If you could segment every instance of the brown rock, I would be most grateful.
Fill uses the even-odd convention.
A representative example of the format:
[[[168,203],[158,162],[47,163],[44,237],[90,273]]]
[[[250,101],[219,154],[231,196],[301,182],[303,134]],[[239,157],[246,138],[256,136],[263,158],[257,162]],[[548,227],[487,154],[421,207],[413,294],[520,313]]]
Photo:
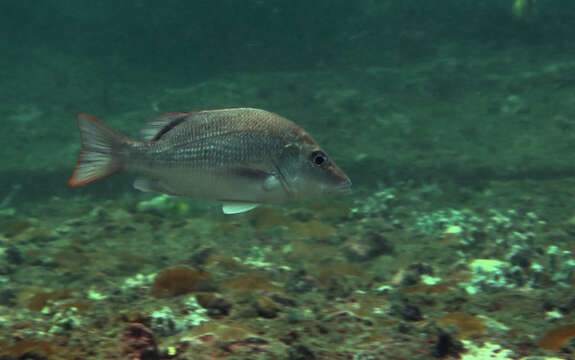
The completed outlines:
[[[150,295],[157,297],[165,297],[176,296],[192,292],[193,291],[204,291],[213,290],[213,283],[210,275],[206,272],[183,266],[176,266],[164,270],[155,277],[153,285],[150,291]]]

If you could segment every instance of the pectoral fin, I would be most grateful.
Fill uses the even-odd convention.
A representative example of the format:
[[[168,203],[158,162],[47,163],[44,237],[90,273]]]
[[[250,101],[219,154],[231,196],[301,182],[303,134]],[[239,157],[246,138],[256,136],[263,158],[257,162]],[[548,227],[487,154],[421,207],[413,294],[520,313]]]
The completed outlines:
[[[261,183],[262,189],[266,191],[271,191],[283,186],[280,180],[277,175],[273,172],[262,170],[257,168],[243,167],[234,167],[227,170],[228,174],[250,180],[254,182]]]
[[[137,178],[133,184],[134,188],[140,191],[145,192],[158,192],[170,195],[177,195],[160,181],[155,179],[143,178]]]

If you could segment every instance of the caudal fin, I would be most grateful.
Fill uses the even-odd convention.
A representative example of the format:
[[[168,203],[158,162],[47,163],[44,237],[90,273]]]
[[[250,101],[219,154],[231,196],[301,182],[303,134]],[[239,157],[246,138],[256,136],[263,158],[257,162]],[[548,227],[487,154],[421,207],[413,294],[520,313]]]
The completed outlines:
[[[114,174],[120,171],[123,166],[123,155],[130,144],[131,140],[119,133],[107,127],[94,117],[84,113],[78,113],[78,125],[82,141],[82,151],[77,162],[75,169],[69,183],[70,186],[82,186],[95,181]]]

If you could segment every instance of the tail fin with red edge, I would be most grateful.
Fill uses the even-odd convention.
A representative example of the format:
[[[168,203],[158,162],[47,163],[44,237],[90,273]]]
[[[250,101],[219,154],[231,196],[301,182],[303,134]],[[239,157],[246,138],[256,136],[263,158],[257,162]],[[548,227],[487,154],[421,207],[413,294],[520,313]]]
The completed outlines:
[[[123,159],[126,152],[132,141],[123,135],[109,128],[95,118],[85,113],[78,113],[78,125],[82,141],[82,151],[77,162],[75,169],[69,183],[70,186],[82,186],[114,174],[123,169]]]

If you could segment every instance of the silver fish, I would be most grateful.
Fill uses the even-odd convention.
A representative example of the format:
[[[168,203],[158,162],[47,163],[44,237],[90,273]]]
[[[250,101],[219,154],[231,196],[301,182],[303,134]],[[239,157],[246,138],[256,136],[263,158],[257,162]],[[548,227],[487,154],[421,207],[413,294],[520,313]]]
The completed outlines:
[[[78,113],[78,124],[82,141],[82,150],[73,174],[69,182],[69,186],[82,186],[108,176],[124,171],[143,175],[134,182],[134,188],[143,191],[153,191],[173,195],[222,201],[224,214],[246,212],[263,203],[281,203],[291,200],[312,198],[334,193],[348,192],[352,182],[304,130],[293,122],[273,113],[254,108],[230,108],[225,109],[172,113],[159,116],[148,124],[141,132],[143,141],[135,141],[107,127],[92,116],[82,113]]]

